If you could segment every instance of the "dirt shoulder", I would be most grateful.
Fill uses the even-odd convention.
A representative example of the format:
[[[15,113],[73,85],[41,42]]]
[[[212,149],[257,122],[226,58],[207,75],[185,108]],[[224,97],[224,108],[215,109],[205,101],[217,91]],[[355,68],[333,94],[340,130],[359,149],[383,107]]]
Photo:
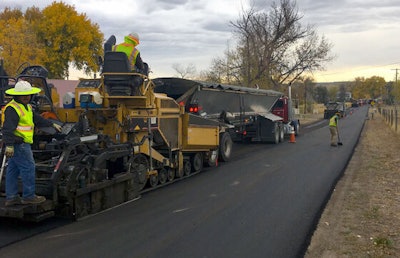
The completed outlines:
[[[343,176],[337,185],[321,217],[305,256],[309,258],[320,257],[400,257],[400,136],[390,130],[380,115],[375,115],[374,119],[366,121],[359,143],[351,160]]]

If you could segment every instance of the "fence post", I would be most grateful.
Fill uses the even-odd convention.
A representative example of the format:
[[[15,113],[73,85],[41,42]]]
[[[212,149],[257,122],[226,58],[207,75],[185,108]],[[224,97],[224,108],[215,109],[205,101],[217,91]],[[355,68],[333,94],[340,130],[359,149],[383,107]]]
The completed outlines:
[[[394,123],[394,118],[393,115],[394,117],[393,110],[394,109],[391,109],[390,112],[390,126],[393,127]]]

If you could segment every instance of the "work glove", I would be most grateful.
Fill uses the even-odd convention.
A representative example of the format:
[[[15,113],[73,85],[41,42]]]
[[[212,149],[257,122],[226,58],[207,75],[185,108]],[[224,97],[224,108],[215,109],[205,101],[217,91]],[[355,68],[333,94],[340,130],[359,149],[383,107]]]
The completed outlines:
[[[5,151],[5,153],[6,157],[10,158],[11,157],[14,155],[14,146],[6,146]]]
[[[59,132],[63,131],[62,130],[62,126],[59,125],[55,123],[53,123],[53,127]]]

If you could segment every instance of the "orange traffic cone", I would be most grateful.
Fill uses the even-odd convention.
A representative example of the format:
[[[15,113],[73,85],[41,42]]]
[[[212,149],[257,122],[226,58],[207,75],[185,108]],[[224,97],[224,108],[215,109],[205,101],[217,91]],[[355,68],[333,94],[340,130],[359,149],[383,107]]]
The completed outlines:
[[[290,138],[289,143],[295,143],[296,142],[295,138],[295,134],[294,127],[290,127],[292,128],[290,135]]]

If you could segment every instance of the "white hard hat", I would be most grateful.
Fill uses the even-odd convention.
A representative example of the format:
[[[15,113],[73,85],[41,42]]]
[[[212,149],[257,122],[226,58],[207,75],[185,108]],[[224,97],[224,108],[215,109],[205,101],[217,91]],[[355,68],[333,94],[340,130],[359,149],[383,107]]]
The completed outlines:
[[[133,38],[135,38],[139,43],[139,37],[138,33],[134,32],[132,32],[128,35]]]
[[[40,92],[41,90],[41,89],[36,87],[32,87],[30,83],[26,81],[22,81],[22,80],[16,83],[14,88],[13,88],[6,90],[6,94],[13,95],[32,95]]]
[[[139,35],[135,32],[130,33],[128,36],[125,36],[125,41],[131,42],[132,43],[136,45],[138,45],[140,41],[139,40]]]

